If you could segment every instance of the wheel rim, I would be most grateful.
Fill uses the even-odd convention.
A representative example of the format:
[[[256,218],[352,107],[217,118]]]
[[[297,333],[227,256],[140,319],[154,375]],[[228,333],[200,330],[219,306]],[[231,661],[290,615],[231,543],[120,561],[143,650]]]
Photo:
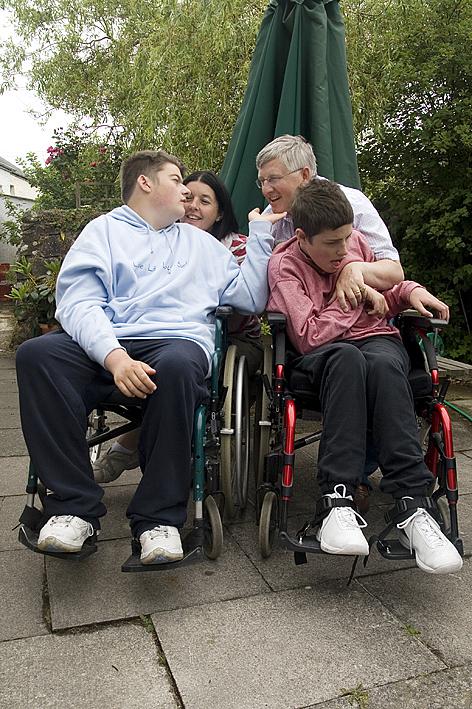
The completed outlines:
[[[234,495],[241,510],[245,508],[247,501],[250,445],[250,427],[249,394],[248,376],[246,358],[241,356],[238,363],[238,367],[236,383],[236,399],[234,428],[235,432],[234,438],[235,444],[235,462],[233,484]]]
[[[234,376],[236,365],[236,347],[232,345],[228,347],[226,354],[223,381],[223,386],[226,387],[226,395],[222,412],[222,420],[223,428],[221,434],[221,463],[220,467],[221,475],[221,485],[225,498],[225,513],[229,518],[233,518],[235,514],[235,507],[233,495],[234,440],[234,433],[229,433],[233,428],[232,414],[233,386]],[[222,432],[226,430],[228,433]]]
[[[217,504],[212,496],[206,496],[204,503],[205,522],[204,533],[204,554],[210,559],[216,559],[221,553],[223,545],[223,530],[220,513]]]
[[[262,378],[261,383],[262,390],[260,404],[259,420],[255,421],[256,435],[258,440],[254,447],[258,451],[258,455],[254,462],[256,491],[263,482],[265,457],[269,451],[271,431],[270,414],[270,402]],[[272,378],[273,362],[273,352],[272,347],[265,347],[264,352],[264,361],[263,372],[271,382]]]
[[[259,544],[260,552],[263,558],[267,558],[271,555],[275,533],[278,525],[278,502],[276,493],[273,491],[268,491],[265,495],[263,501],[259,521]]]

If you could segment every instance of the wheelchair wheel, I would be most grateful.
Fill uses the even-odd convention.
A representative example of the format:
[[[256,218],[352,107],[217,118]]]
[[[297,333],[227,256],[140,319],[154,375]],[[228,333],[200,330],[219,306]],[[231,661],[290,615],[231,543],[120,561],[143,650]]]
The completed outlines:
[[[203,548],[205,554],[208,558],[213,560],[219,557],[222,551],[223,545],[223,530],[221,518],[219,510],[214,498],[211,496],[206,496],[204,503],[204,513],[205,525],[204,544]]]
[[[272,553],[274,538],[278,524],[278,500],[275,491],[269,491],[264,495],[259,521],[259,547],[262,558],[268,558]]]
[[[270,401],[265,387],[261,378],[261,385],[256,403],[254,429],[253,460],[256,490],[259,488],[263,481],[264,469],[264,460],[270,448],[271,425],[270,420]],[[270,384],[272,381],[273,355],[272,346],[265,346],[264,351],[263,374],[267,377]]]
[[[232,345],[228,348],[226,355],[223,384],[226,389],[226,394],[223,410],[223,426],[221,430],[221,484],[225,499],[225,510],[228,518],[234,518],[237,508],[242,511],[245,507],[247,502],[249,459],[250,417],[249,389],[246,358],[242,356],[237,360],[236,346]]]
[[[422,444],[425,455],[425,462],[433,475],[434,479],[429,488],[428,492],[429,496],[433,496],[435,491],[440,487],[444,491],[446,487],[446,476],[447,474],[445,462],[433,440],[431,434],[431,425],[428,421],[424,421]],[[442,531],[448,536],[451,530],[451,521],[450,510],[446,495],[442,494],[436,501],[438,509],[442,519]],[[444,445],[444,435],[442,426],[439,431],[440,440],[439,449]]]
[[[86,434],[86,439],[89,440],[97,432],[99,423],[99,415],[97,411],[92,411],[88,418]],[[100,443],[89,448],[89,455],[91,463],[95,463],[100,456],[102,446]]]

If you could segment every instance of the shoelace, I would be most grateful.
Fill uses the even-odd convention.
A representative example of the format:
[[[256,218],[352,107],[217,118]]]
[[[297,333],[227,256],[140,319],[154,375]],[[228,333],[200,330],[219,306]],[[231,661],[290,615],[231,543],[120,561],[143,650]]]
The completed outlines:
[[[60,516],[57,515],[50,518],[51,525],[55,525],[67,527],[70,526],[74,518],[74,515]],[[87,526],[88,535],[92,536],[94,532],[93,525],[82,520]]]
[[[418,527],[425,536],[427,543],[434,548],[443,546],[444,542],[440,531],[440,527],[430,515],[428,515],[424,509],[418,508],[409,518],[397,524],[397,528],[401,530],[403,529],[416,518],[420,518],[418,521]],[[412,550],[412,543],[411,536],[407,535],[409,539],[410,549],[410,553]]]
[[[167,529],[159,528],[155,528],[149,531],[151,541],[157,538],[163,538],[167,539],[169,537],[169,533]]]
[[[63,517],[58,516],[54,516],[49,520],[51,525],[69,526],[72,521],[74,516],[73,515],[69,515],[67,516],[60,516]]]
[[[339,516],[341,517],[342,521],[353,527],[359,528],[363,528],[367,527],[367,523],[363,517],[355,510],[351,507],[338,507],[334,508]],[[334,488],[335,497],[347,499],[346,498],[352,499],[352,497],[346,494],[347,490],[345,484],[337,484]],[[342,494],[337,490],[341,488]]]

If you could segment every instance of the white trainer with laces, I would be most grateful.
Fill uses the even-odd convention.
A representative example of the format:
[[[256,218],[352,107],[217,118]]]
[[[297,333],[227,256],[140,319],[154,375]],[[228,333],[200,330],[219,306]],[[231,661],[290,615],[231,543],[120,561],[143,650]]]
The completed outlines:
[[[137,450],[127,452],[116,450],[110,448],[106,453],[93,463],[93,469],[95,481],[101,484],[111,482],[119,478],[125,470],[132,470],[139,467],[139,456]]]
[[[430,514],[424,508],[418,508],[410,517],[397,525],[399,532],[399,539],[403,546],[415,552],[417,566],[425,572],[435,574],[445,574],[457,572],[462,568],[463,561],[458,551],[442,532],[438,524]]]
[[[141,554],[140,559],[142,564],[163,563],[177,561],[183,558],[183,551],[179,532],[176,527],[164,525],[159,525],[151,530],[146,531],[141,534],[139,538],[141,546]]]
[[[334,507],[323,520],[316,536],[323,551],[333,554],[358,555],[369,555],[369,549],[368,543],[361,529],[368,526],[362,516],[351,507]],[[339,484],[334,487],[334,492],[326,495],[326,497],[353,500],[352,496],[346,494],[346,488],[344,484]]]
[[[93,525],[76,516],[68,515],[58,515],[50,518],[40,531],[38,539],[38,548],[43,551],[72,552],[77,552],[81,550],[83,545],[87,538],[93,536],[94,532]]]

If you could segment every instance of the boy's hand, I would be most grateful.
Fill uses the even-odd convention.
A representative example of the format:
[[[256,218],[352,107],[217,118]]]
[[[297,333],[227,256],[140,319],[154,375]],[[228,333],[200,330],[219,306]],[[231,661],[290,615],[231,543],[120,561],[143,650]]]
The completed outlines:
[[[344,312],[348,312],[350,308],[355,309],[359,304],[365,300],[366,296],[366,287],[363,276],[361,263],[354,262],[346,265],[341,271],[337,279],[335,291],[329,303],[330,305],[334,300],[338,299],[341,308]]]
[[[144,362],[139,361],[132,359],[123,349],[115,349],[110,352],[105,359],[104,365],[106,369],[112,373],[116,385],[122,394],[128,397],[135,397],[144,399],[155,391],[157,387],[148,375],[153,375],[157,372]]]
[[[375,315],[381,318],[385,316],[388,311],[388,305],[386,300],[382,293],[379,292],[369,286],[365,286],[365,307],[368,315]]]
[[[261,220],[268,221],[272,224],[274,224],[283,218],[287,215],[287,211],[280,213],[271,213],[261,214],[259,208],[255,208],[248,213],[248,221],[250,222],[254,220]]]
[[[410,305],[422,315],[426,317],[437,317],[442,320],[449,321],[449,307],[430,293],[424,288],[417,287],[412,292],[410,296]],[[436,311],[436,316],[431,311],[426,309],[427,308]]]

